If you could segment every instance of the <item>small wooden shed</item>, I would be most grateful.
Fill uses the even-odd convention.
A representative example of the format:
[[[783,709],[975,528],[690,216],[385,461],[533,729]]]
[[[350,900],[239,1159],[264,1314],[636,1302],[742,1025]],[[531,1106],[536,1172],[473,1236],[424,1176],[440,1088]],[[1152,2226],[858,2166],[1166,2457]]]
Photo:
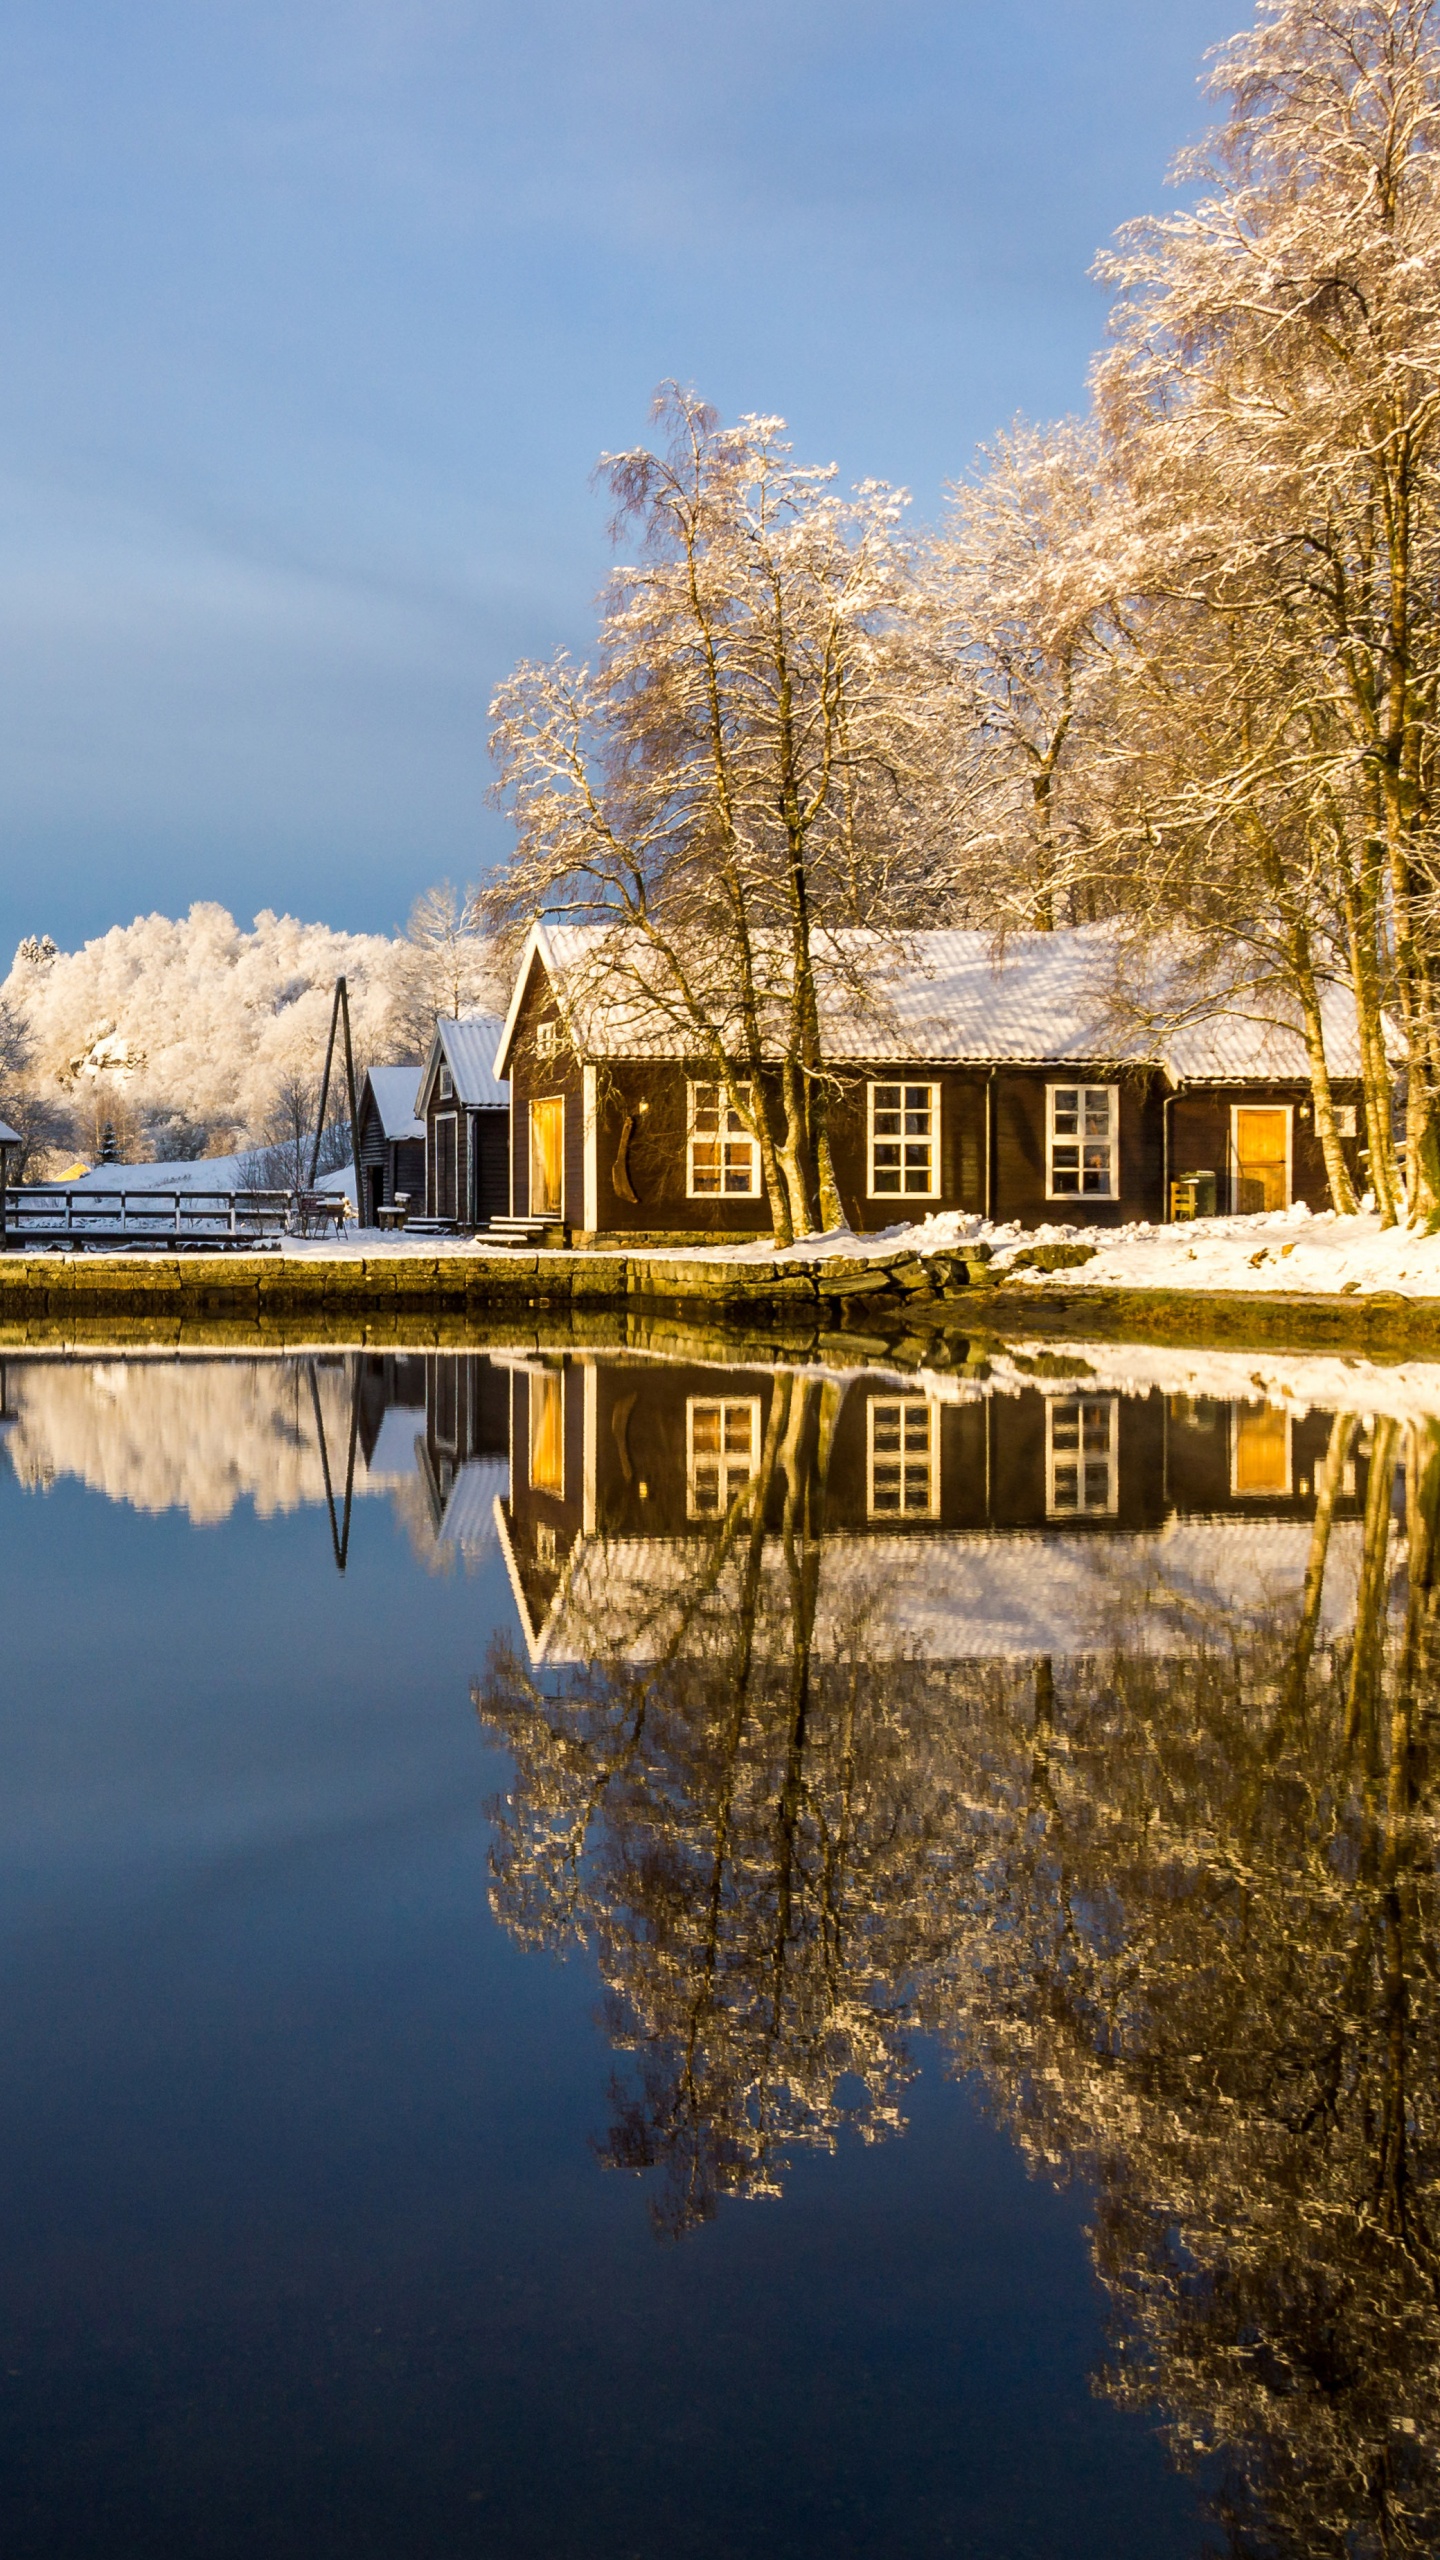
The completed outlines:
[[[464,1227],[482,1226],[510,1209],[509,1086],[495,1074],[495,1056],[503,1024],[493,1016],[476,1015],[438,1020],[415,1103],[425,1135],[425,1215]]]
[[[359,1165],[357,1171],[359,1195],[356,1205],[361,1226],[376,1226],[379,1208],[391,1206],[398,1192],[408,1194],[418,1214],[425,1196],[425,1131],[416,1108],[421,1069],[413,1065],[372,1067],[363,1080],[358,1109]]]

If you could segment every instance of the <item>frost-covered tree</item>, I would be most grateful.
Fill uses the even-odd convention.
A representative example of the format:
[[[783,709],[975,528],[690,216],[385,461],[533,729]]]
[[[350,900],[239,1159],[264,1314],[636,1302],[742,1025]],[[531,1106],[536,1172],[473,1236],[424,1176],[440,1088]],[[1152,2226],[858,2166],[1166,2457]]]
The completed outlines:
[[[1044,929],[1087,919],[1095,905],[1090,847],[1104,828],[1104,725],[1114,644],[1110,561],[1103,535],[1107,512],[1106,459],[1091,428],[1071,420],[1045,431],[1020,420],[978,456],[976,470],[954,487],[944,527],[923,561],[925,595],[938,626],[936,713],[947,730],[960,889],[967,917]]]
[[[1380,1000],[1391,991],[1404,1029],[1408,1110],[1407,1191],[1413,1220],[1440,1221],[1440,871],[1434,798],[1440,651],[1440,206],[1436,152],[1440,83],[1435,0],[1263,0],[1254,28],[1220,50],[1211,84],[1229,110],[1211,141],[1179,166],[1204,192],[1186,212],[1130,226],[1098,270],[1118,292],[1115,348],[1097,369],[1099,412],[1129,485],[1118,584],[1229,620],[1242,644],[1241,711],[1266,698],[1264,719],[1229,719],[1230,745],[1213,779],[1233,806],[1283,794],[1297,813],[1303,864],[1325,847],[1334,955],[1355,983],[1374,1084],[1383,1073]],[[1385,1153],[1372,1091],[1372,1157]]]
[[[392,1031],[394,1053],[421,1062],[427,1053],[437,1018],[453,1019],[474,1012],[503,1012],[508,995],[503,966],[493,935],[486,929],[480,890],[474,884],[460,892],[447,880],[428,888],[413,904],[397,956]]]
[[[827,1082],[817,989],[821,967],[839,965],[826,937],[836,925],[925,922],[946,904],[928,769],[931,742],[911,668],[910,557],[898,531],[903,498],[875,482],[842,496],[832,469],[795,465],[777,419],[749,417],[727,428],[696,395],[670,387],[656,401],[662,444],[604,457],[600,469],[615,501],[617,530],[639,536],[638,559],[615,573],[605,596],[593,667],[564,658],[520,668],[493,705],[500,788],[518,827],[515,853],[485,903],[494,922],[510,931],[536,914],[621,928],[598,950],[594,967],[678,1026],[756,1136],[776,1232],[784,1239],[842,1221],[827,1137]]]
[[[127,1157],[160,1152],[173,1159],[181,1129],[198,1134],[197,1152],[222,1152],[268,1140],[272,1117],[288,1079],[319,1080],[337,975],[348,978],[356,1050],[362,1061],[394,1056],[396,1014],[407,987],[407,959],[399,944],[379,935],[355,935],[263,911],[247,933],[217,904],[198,904],[182,919],[142,917],[67,954],[34,937],[21,945],[0,996],[25,1032],[33,1092],[76,1122],[74,1142],[93,1154],[106,1118],[124,1133]]]

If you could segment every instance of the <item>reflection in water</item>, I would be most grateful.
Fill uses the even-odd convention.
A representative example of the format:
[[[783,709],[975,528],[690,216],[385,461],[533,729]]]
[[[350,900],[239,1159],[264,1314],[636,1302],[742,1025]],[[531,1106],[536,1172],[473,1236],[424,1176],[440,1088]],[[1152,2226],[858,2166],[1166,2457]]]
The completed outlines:
[[[312,1506],[329,1509],[336,1562],[346,1557],[348,1512],[353,1499],[387,1494],[421,1561],[438,1572],[478,1562],[495,1544],[494,1499],[505,1483],[508,1423],[503,1381],[483,1356],[342,1352],[258,1360],[202,1356],[110,1359],[30,1356],[0,1362],[0,1437],[13,1475],[29,1490],[44,1490],[66,1476],[145,1513],[181,1510],[196,1526],[222,1523],[245,1501],[264,1519]]]
[[[798,2149],[897,2129],[918,2032],[979,2081],[1037,2167],[1094,2182],[1094,2256],[1112,2308],[1108,2394],[1165,2413],[1179,2458],[1216,2454],[1216,2521],[1234,2554],[1431,2553],[1440,2537],[1435,1632],[1440,1425],[1234,1399],[1112,1394],[1061,1379],[1013,1393],[635,1362],[536,1360],[511,1367],[511,1492],[497,1508],[525,1643],[496,1653],[476,1701],[515,1759],[515,1790],[498,1811],[495,1907],[523,1939],[594,1947],[621,2065],[605,2156],[655,2175],[659,2223],[678,2234],[729,2195],[776,2194]]]

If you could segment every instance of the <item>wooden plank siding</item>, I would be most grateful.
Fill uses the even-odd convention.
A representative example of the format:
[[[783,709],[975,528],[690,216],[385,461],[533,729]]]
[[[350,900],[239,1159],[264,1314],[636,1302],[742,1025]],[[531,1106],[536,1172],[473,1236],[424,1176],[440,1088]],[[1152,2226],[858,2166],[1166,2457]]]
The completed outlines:
[[[422,1162],[422,1178],[408,1186],[416,1203],[423,1193],[426,1215],[433,1217],[455,1217],[462,1226],[482,1225],[509,1208],[510,1113],[502,1108],[467,1109],[455,1096],[440,1098],[437,1081],[426,1111],[426,1139]],[[455,1125],[455,1181],[452,1192],[444,1182],[446,1147],[439,1137],[439,1123],[453,1117]]]
[[[1236,1432],[1267,1417],[1263,1402],[1121,1394],[1076,1383],[954,1406],[927,1399],[919,1382],[866,1377],[846,1390],[826,1467],[822,1535],[845,1541],[1015,1536],[1063,1526],[1067,1537],[1093,1541],[1155,1534],[1168,1519],[1312,1520],[1331,1424],[1326,1412],[1284,1416],[1285,1481],[1258,1495],[1236,1489]],[[712,1484],[709,1503],[697,1502],[689,1453],[697,1417],[721,1404],[752,1406],[751,1451],[761,1452],[776,1385],[774,1370],[565,1358],[527,1364],[510,1372],[510,1489],[505,1509],[531,1627],[539,1627],[554,1600],[576,1541],[583,1536],[666,1547],[715,1539],[724,1507]],[[876,1507],[873,1468],[875,1420],[892,1428],[897,1403],[926,1414],[935,1447],[934,1501],[926,1516],[895,1516]],[[1056,1500],[1051,1471],[1055,1451],[1082,1407],[1111,1452],[1106,1498],[1077,1513]],[[539,1487],[531,1477],[530,1403],[541,1366],[563,1397],[564,1487]],[[1359,1447],[1338,1497],[1341,1516],[1359,1517],[1368,1491],[1364,1450]],[[787,1477],[776,1468],[764,1524],[772,1537],[783,1527]],[[797,1460],[802,1470],[818,1460],[818,1404]]]
[[[1222,1212],[1230,1207],[1232,1108],[1289,1104],[1292,1108],[1292,1198],[1317,1211],[1331,1206],[1328,1180],[1308,1086],[1297,1084],[1259,1088],[1187,1089],[1175,1096],[1170,1109],[1170,1167],[1172,1179],[1191,1172],[1213,1172],[1217,1177],[1217,1208]],[[1340,1141],[1358,1196],[1368,1183],[1368,1163],[1360,1136]],[[1357,1132],[1364,1125],[1360,1086],[1337,1080],[1334,1098],[1355,1108]]]

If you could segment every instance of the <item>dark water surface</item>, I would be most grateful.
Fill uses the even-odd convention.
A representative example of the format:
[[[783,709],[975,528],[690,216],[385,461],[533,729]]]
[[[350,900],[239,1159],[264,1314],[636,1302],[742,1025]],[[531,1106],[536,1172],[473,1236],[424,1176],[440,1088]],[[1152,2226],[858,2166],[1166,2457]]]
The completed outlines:
[[[4,1369],[0,1746],[0,2546],[11,2559],[495,2554],[547,2560],[955,2553],[996,2560],[1427,2552],[1437,2548],[1436,1923],[1431,1629],[1440,1436],[1412,1379],[1307,1394],[1303,1362],[1258,1383],[1253,1360],[1139,1374],[847,1379],[600,1355],[11,1360]]]

